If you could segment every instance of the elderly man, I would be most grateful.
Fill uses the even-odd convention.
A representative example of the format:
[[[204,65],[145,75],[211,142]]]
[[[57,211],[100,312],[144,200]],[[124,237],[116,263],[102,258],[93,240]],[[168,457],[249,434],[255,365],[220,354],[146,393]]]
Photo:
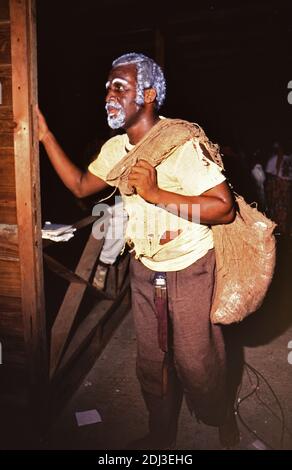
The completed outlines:
[[[68,158],[50,131],[43,116],[39,113],[39,136],[54,167],[64,183],[76,196],[83,197],[101,190],[108,185],[119,187],[129,219],[125,237],[133,249],[130,269],[133,311],[137,340],[137,372],[143,395],[149,414],[149,434],[129,445],[129,448],[152,449],[175,448],[178,420],[183,394],[190,409],[201,422],[218,427],[222,445],[234,444],[238,437],[232,408],[228,407],[226,388],[226,368],[225,347],[220,325],[211,325],[209,317],[214,290],[215,260],[211,225],[229,223],[234,219],[233,200],[220,168],[209,157],[212,146],[201,129],[183,121],[168,119],[159,116],[158,111],[165,99],[165,79],[161,68],[151,59],[142,54],[128,53],[114,61],[106,85],[106,107],[108,123],[112,129],[125,129],[125,134],[115,136],[106,142],[86,173],[82,173]]]

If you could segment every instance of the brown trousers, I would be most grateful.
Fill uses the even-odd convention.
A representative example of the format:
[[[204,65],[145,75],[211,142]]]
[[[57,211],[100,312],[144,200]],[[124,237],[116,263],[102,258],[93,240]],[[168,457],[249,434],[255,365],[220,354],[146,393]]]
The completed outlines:
[[[226,368],[225,347],[221,327],[210,323],[209,319],[215,279],[215,257],[214,250],[210,250],[205,256],[187,268],[180,271],[167,273],[168,310],[169,314],[170,358],[168,369],[168,385],[166,394],[162,395],[162,372],[165,355],[158,345],[157,324],[155,312],[153,278],[155,273],[133,258],[130,265],[131,276],[132,304],[137,340],[137,375],[140,382],[144,399],[149,412],[150,431],[154,433],[165,434],[167,440],[175,440],[178,417],[184,392],[190,410],[195,413],[196,417],[207,424],[218,426],[224,421],[226,410]]]

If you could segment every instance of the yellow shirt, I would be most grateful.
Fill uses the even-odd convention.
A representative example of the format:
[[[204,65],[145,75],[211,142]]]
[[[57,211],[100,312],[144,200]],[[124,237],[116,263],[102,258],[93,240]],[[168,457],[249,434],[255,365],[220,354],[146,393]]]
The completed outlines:
[[[123,196],[124,204],[129,216],[129,220],[126,232],[126,240],[131,240],[134,244],[136,256],[140,258],[144,265],[153,271],[176,271],[186,268],[206,254],[209,249],[214,248],[211,228],[196,221],[191,222],[146,201],[138,195],[130,196]],[[199,195],[224,181],[226,177],[222,175],[220,167],[205,158],[197,141],[194,139],[187,142],[156,167],[157,173],[157,180],[159,188],[179,194],[193,196]],[[119,160],[126,155],[126,150],[131,148],[127,134],[114,136],[105,143],[96,159],[88,167],[89,171],[104,180],[109,172]],[[168,231],[180,233],[175,238],[164,244],[159,243],[160,239]]]

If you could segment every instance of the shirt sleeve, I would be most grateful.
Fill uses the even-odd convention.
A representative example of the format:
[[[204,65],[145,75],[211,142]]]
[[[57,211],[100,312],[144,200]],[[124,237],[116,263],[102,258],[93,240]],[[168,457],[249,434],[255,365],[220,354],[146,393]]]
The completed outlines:
[[[196,141],[188,141],[183,147],[177,162],[176,174],[182,188],[189,195],[199,195],[221,183],[226,180],[225,176],[222,173],[222,169],[215,163],[205,157],[198,142]]]
[[[114,186],[116,184],[106,181],[106,177],[111,170],[125,154],[124,146],[123,142],[122,135],[119,135],[112,138],[105,143],[102,147],[99,153],[96,157],[90,164],[88,167],[88,169],[91,173],[105,181],[110,185]]]

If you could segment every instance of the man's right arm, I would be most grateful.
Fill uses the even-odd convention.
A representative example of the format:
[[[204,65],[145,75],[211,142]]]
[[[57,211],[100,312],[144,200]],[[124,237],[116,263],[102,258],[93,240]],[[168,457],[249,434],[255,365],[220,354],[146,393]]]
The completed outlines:
[[[80,198],[85,197],[100,191],[108,187],[108,184],[100,178],[88,171],[84,172],[79,169],[69,158],[61,147],[48,127],[45,119],[41,112],[37,108],[37,112],[39,127],[39,139],[43,144],[50,160],[55,170],[65,185],[76,197]]]

